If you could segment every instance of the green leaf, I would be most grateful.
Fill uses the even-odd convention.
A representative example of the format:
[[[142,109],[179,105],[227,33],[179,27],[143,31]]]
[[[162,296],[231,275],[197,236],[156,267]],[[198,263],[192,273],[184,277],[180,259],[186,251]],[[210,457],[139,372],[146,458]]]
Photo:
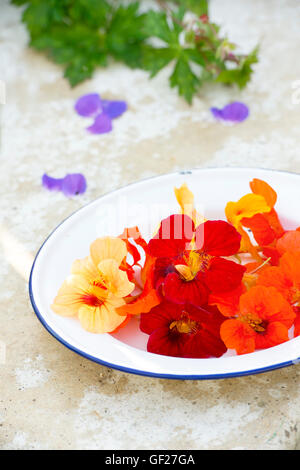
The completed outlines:
[[[163,48],[154,48],[148,47],[150,48],[144,50],[143,59],[143,68],[149,71],[151,78],[155,76],[160,70],[166,66],[175,58],[175,54],[173,49],[167,47]]]
[[[105,26],[108,14],[111,10],[110,5],[104,0],[77,0],[73,2],[72,1],[69,11],[70,18],[75,22],[87,25],[91,28],[99,28]]]
[[[171,28],[168,22],[166,12],[159,12],[150,10],[147,14],[145,21],[144,30],[147,36],[151,37],[155,37],[160,39],[166,43],[171,44],[178,44],[178,32],[173,28]]]
[[[146,16],[147,15],[139,13],[139,2],[131,3],[126,7],[120,5],[113,14],[110,22],[107,26],[106,35],[106,45],[107,49],[117,60],[121,60],[131,67],[141,66],[142,58],[143,43],[147,36],[144,31],[144,24]]]
[[[45,31],[54,24],[62,22],[65,16],[65,11],[66,1],[64,0],[61,1],[57,0],[32,0],[32,2],[24,11],[22,19],[24,23],[26,23],[28,29],[32,37],[36,37],[44,31]]]
[[[186,57],[183,56],[178,59],[173,72],[170,78],[170,83],[171,87],[177,87],[179,94],[185,98],[189,104],[192,102],[192,99],[198,88],[200,84],[199,78],[193,73]]]

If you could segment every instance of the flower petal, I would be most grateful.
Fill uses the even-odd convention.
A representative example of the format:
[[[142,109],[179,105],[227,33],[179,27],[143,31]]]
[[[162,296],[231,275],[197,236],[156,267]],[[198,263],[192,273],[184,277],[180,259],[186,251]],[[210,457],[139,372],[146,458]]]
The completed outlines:
[[[262,349],[272,347],[287,341],[289,340],[288,329],[285,325],[280,322],[273,322],[268,325],[266,331],[262,334],[256,334],[255,339],[255,345],[256,349]]]
[[[224,343],[221,339],[219,335],[220,326],[214,333],[206,329],[202,328],[195,334],[190,337],[184,346],[184,357],[191,358],[201,358],[216,357],[220,357],[226,352],[227,348]]]
[[[113,259],[105,259],[98,264],[98,268],[100,273],[103,277],[106,282],[108,290],[116,297],[121,298],[128,296],[135,288],[135,284],[129,281],[128,278],[127,273],[119,268],[119,265],[117,261]]]
[[[150,334],[157,329],[163,327],[168,327],[174,321],[178,320],[182,313],[182,306],[165,301],[151,309],[150,313],[145,313],[141,315],[140,320],[140,327],[141,331],[147,334]]]
[[[183,357],[183,348],[186,341],[186,335],[173,332],[170,331],[169,327],[162,327],[155,330],[150,336],[147,345],[147,351],[152,353],[169,356],[176,357]]]
[[[194,224],[191,218],[185,215],[176,214],[162,220],[158,233],[149,242],[148,247],[149,255],[156,257],[174,257],[180,255],[187,247],[193,237],[194,231]]]
[[[208,298],[208,290],[206,286],[203,281],[203,277],[199,275],[194,279],[188,282],[181,279],[179,274],[177,272],[168,274],[164,281],[163,288],[164,295],[166,299],[172,302],[180,304],[184,304],[188,302],[196,306],[200,306],[206,303]]]
[[[245,120],[248,116],[249,114],[249,109],[244,103],[240,102],[233,102],[220,109],[214,107],[210,109],[215,118],[226,121],[236,122],[241,122]]]
[[[81,116],[86,117],[92,117],[102,111],[102,105],[100,95],[96,93],[90,93],[92,94],[87,94],[82,96],[76,101],[75,105],[75,109],[77,113]]]
[[[276,248],[281,255],[285,253],[287,251],[291,251],[291,252],[295,251],[300,251],[300,233],[298,230],[296,230],[286,232],[277,242],[276,247]]]
[[[61,189],[66,196],[72,196],[84,193],[86,191],[87,185],[85,177],[81,174],[80,173],[76,174],[68,174],[64,177],[62,182]]]
[[[213,221],[207,221],[197,227],[195,240],[196,244],[196,249],[200,249],[212,256],[229,256],[237,253],[240,250],[241,236],[234,227],[227,222],[220,220],[215,220]]]
[[[98,266],[100,262],[106,259],[112,259],[116,261],[120,265],[122,261],[127,255],[127,250],[125,242],[119,238],[109,237],[104,237],[96,239],[90,246],[90,251],[91,257],[95,265]]]
[[[221,338],[225,344],[229,349],[235,349],[238,355],[243,354],[250,353],[255,351],[255,333],[253,329],[246,324],[238,320],[234,319],[230,319],[221,324],[220,333]]]
[[[116,298],[111,296],[99,307],[95,307],[84,305],[79,309],[78,316],[79,319],[83,328],[89,332],[98,334],[103,333],[111,333],[119,326],[124,322],[124,317],[119,316],[116,312],[116,308],[121,306],[125,303],[123,299]]]
[[[118,117],[122,114],[127,110],[127,103],[124,101],[120,101],[102,100],[102,104],[103,112],[112,119],[114,119]]]
[[[51,191],[57,190],[61,190],[62,188],[63,178],[55,178],[51,177],[46,174],[45,173],[42,177],[42,185],[47,189]]]
[[[245,267],[235,262],[221,258],[214,258],[211,262],[209,269],[205,272],[205,282],[208,287],[212,293],[219,293],[224,292],[231,291],[238,287],[241,282],[246,269]]]
[[[96,116],[93,124],[87,128],[88,131],[93,134],[102,134],[110,132],[112,129],[112,122],[110,117],[106,114],[105,113],[101,113]]]

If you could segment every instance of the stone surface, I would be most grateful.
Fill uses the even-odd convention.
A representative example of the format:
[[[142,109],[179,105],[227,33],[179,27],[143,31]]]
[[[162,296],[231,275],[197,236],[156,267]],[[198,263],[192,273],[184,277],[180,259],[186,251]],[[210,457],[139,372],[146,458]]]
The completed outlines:
[[[246,51],[260,43],[260,60],[251,83],[244,91],[217,86],[205,87],[189,108],[167,84],[167,70],[150,82],[145,73],[116,65],[100,71],[92,79],[72,90],[62,76],[61,69],[27,47],[27,33],[20,20],[21,11],[2,0],[0,8],[0,79],[6,83],[6,104],[1,106],[0,238],[1,250],[0,370],[1,380],[0,409],[0,449],[289,449],[300,448],[299,421],[300,398],[299,385],[299,365],[255,376],[213,381],[168,381],[129,375],[100,366],[78,356],[62,346],[45,331],[34,315],[28,297],[28,278],[33,256],[49,232],[73,211],[110,190],[145,177],[193,167],[220,166],[256,166],[299,172],[300,65],[298,45],[300,38],[300,6],[297,0],[271,0],[267,2],[240,0],[212,0],[211,13],[215,20],[223,24],[224,31]],[[86,133],[87,121],[76,115],[73,108],[76,97],[95,90],[107,98],[128,100],[129,109],[114,125],[114,131],[109,135],[91,136]],[[68,172],[83,172],[88,180],[88,191],[82,196],[68,200],[60,193],[49,193],[40,186],[43,172],[60,178]],[[250,118],[240,125],[228,126],[215,122],[209,111],[210,106],[220,106],[237,99],[250,105]]]

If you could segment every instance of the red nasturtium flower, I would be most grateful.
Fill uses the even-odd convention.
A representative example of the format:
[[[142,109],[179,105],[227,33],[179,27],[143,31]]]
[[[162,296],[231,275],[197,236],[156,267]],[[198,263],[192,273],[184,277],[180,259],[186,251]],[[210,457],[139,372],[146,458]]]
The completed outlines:
[[[219,357],[225,353],[227,349],[220,337],[220,325],[224,321],[224,317],[219,313],[217,308],[206,306],[203,308],[194,306],[190,304],[180,305],[165,301],[153,308],[149,313],[141,315],[140,324],[141,331],[149,335],[147,347],[148,352],[170,356],[181,357],[198,358]]]
[[[291,327],[296,316],[293,309],[284,297],[274,287],[256,286],[240,296],[239,303],[236,308],[236,318],[226,320],[221,326],[220,333],[221,337],[225,344],[230,349],[235,349],[238,354],[252,353],[257,349],[261,349],[275,346],[288,340],[288,330]]]
[[[207,221],[195,228],[194,224],[191,218],[185,215],[172,215],[162,221],[158,233],[150,241],[148,245],[148,251],[156,260],[154,272],[154,279],[155,285],[159,292],[169,301],[181,304],[188,302],[196,306],[204,305],[207,301],[210,292],[224,292],[234,289],[241,281],[245,268],[237,263],[223,258],[234,254],[239,251],[241,236],[232,225],[224,221]]]

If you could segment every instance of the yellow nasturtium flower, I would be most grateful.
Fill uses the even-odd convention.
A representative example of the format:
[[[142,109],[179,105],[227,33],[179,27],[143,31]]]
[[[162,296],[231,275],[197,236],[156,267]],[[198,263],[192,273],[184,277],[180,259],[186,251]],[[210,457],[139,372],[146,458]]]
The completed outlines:
[[[72,264],[71,274],[63,283],[52,305],[53,312],[63,316],[73,316],[79,319],[83,328],[92,333],[107,333],[112,332],[127,320],[116,313],[116,308],[125,305],[124,297],[128,296],[135,288],[135,284],[129,281],[126,271],[120,268],[121,263],[127,255],[127,248],[125,242],[118,238],[104,237],[93,242],[90,248],[90,255],[81,260],[77,260]]]

